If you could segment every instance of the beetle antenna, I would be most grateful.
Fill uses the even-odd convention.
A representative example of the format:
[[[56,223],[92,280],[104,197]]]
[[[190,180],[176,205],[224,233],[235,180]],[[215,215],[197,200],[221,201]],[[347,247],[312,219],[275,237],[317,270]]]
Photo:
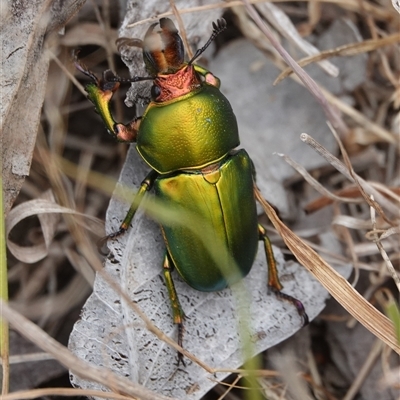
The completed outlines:
[[[74,61],[75,67],[81,72],[90,78],[99,86],[105,83],[110,82],[130,83],[148,80],[154,80],[154,77],[142,77],[136,76],[129,78],[122,78],[115,74],[111,70],[107,70],[103,72],[101,81],[98,79],[95,74],[86,67],[86,65],[81,62],[78,57],[80,50],[73,50],[72,54]]]
[[[191,65],[208,47],[217,36],[226,29],[227,25],[227,24],[224,18],[223,18],[216,20],[218,21],[212,23],[213,29],[213,31],[210,37],[204,46],[197,50],[192,58],[188,63],[188,65]]]
[[[132,83],[142,81],[150,80],[154,80],[154,77],[147,77],[133,76],[135,77],[127,78],[116,77],[115,80],[116,81],[123,83]]]
[[[103,80],[107,82],[115,82],[126,83],[130,83],[148,80],[154,80],[154,77],[144,77],[136,76],[128,78],[123,78],[119,76],[114,74],[111,70],[108,70],[103,73]]]

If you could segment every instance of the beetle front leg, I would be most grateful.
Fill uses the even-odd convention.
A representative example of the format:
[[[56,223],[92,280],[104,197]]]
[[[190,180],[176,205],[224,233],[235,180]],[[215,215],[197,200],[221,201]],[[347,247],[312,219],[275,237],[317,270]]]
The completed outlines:
[[[96,112],[100,115],[109,133],[115,137],[118,141],[125,142],[136,142],[137,134],[140,123],[140,118],[136,118],[126,125],[115,121],[110,110],[110,103],[113,96],[120,86],[119,77],[117,76],[110,70],[105,71],[100,79],[82,63],[78,60],[75,54],[75,64],[76,68],[90,78],[92,82],[86,85],[85,89],[88,95],[88,99],[94,104]]]
[[[309,319],[304,307],[302,303],[297,299],[287,294],[282,292],[283,287],[279,280],[275,257],[274,256],[272,246],[265,229],[262,225],[258,224],[259,235],[259,239],[264,242],[264,247],[266,255],[268,267],[268,286],[275,294],[279,298],[288,301],[293,304],[296,308],[298,313],[303,320],[303,327],[309,323]]]
[[[106,242],[110,239],[116,238],[126,232],[144,196],[152,187],[156,178],[160,175],[155,171],[153,169],[146,177],[142,182],[139,189],[134,198],[129,210],[124,219],[118,230],[104,237],[98,241],[97,245],[100,251]]]
[[[176,290],[173,282],[171,272],[174,265],[167,251],[164,259],[163,266],[163,270],[167,288],[172,308],[173,316],[173,321],[178,327],[178,343],[182,348],[183,340],[183,336],[184,328],[183,323],[185,316],[183,311],[180,305]],[[181,361],[184,366],[183,354],[179,352],[178,355],[178,366]]]

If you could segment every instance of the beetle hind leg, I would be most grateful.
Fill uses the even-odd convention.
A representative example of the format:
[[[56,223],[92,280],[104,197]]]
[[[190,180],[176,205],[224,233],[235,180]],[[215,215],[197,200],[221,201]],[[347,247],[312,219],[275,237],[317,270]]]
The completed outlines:
[[[173,262],[167,251],[164,258],[163,267],[164,276],[172,308],[173,316],[173,321],[178,327],[178,344],[182,347],[183,343],[183,339],[184,327],[183,323],[185,316],[182,308],[180,304],[171,273],[174,267]],[[185,365],[183,358],[183,354],[179,352],[178,355],[178,366],[180,362]]]
[[[297,299],[283,292],[282,291],[283,287],[279,280],[276,263],[272,248],[271,243],[268,237],[265,229],[262,225],[258,225],[259,235],[259,239],[263,241],[268,265],[268,287],[274,292],[277,297],[281,299],[289,302],[293,304],[296,308],[298,313],[303,321],[303,327],[309,323],[309,319],[303,304]]]

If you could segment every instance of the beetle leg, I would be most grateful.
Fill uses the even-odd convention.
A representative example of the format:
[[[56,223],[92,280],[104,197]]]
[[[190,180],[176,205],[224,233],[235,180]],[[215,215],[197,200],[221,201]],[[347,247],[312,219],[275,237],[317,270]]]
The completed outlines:
[[[117,237],[126,232],[143,198],[147,191],[151,189],[153,185],[155,180],[159,175],[156,171],[152,170],[141,183],[140,187],[135,196],[129,210],[124,219],[118,230],[104,237],[98,241],[97,245],[100,252],[105,243],[109,240]]]
[[[112,97],[119,87],[122,80],[121,78],[117,76],[110,70],[105,71],[100,79],[79,60],[75,52],[75,65],[78,70],[90,78],[92,82],[86,85],[85,89],[88,95],[88,99],[94,104],[96,112],[100,115],[107,129],[118,141],[125,142],[135,142],[136,140],[140,122],[139,118],[134,119],[129,123],[125,125],[115,121],[110,110],[110,104]]]
[[[173,322],[178,325],[178,343],[182,348],[183,340],[183,336],[184,328],[183,323],[185,316],[183,311],[180,305],[176,290],[173,282],[171,272],[174,266],[173,262],[169,255],[167,251],[164,259],[163,266],[163,270],[167,288],[172,308],[173,318]],[[181,361],[184,366],[183,354],[179,352],[178,355],[178,366]]]
[[[110,103],[113,95],[120,85],[120,82],[110,82],[106,85],[100,83],[104,80],[90,83],[84,87],[88,94],[88,99],[94,104],[96,112],[100,115],[109,133],[115,137],[118,141],[125,142],[135,142],[140,123],[140,118],[136,118],[126,125],[125,124],[117,123],[114,119],[110,110]]]
[[[258,226],[259,234],[259,238],[264,242],[264,246],[267,260],[268,268],[268,286],[275,294],[279,298],[291,302],[296,308],[298,313],[303,320],[303,326],[307,325],[309,321],[308,315],[306,314],[305,309],[302,303],[297,299],[287,294],[282,292],[283,287],[279,280],[277,269],[276,262],[271,244],[266,232],[265,228],[259,224]]]

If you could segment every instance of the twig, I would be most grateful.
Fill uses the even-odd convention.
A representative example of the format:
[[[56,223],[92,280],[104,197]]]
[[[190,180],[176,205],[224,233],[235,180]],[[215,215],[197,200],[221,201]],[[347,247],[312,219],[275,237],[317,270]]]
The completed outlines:
[[[367,377],[369,375],[370,371],[382,350],[383,344],[380,340],[375,340],[375,341],[368,355],[368,356],[360,370],[357,376],[354,380],[351,386],[343,399],[344,400],[352,400],[356,395],[363,383]]]
[[[400,279],[394,267],[382,245],[381,240],[382,239],[378,236],[378,232],[376,229],[376,224],[375,209],[372,207],[370,207],[371,219],[373,227],[373,231],[371,232],[370,233],[373,238],[373,240],[378,248],[379,251],[397,287],[399,292],[400,292]],[[373,197],[371,194],[371,198],[373,199]]]
[[[348,129],[337,110],[331,106],[316,83],[296,62],[283,47],[274,36],[271,31],[260,17],[253,6],[252,6],[248,0],[242,0],[249,14],[259,28],[269,40],[276,50],[297,75],[316,100],[321,106],[328,119],[331,123],[338,131],[341,137],[347,134]]]
[[[279,219],[275,211],[263,198],[257,187],[254,187],[255,196],[264,209],[268,217],[284,240],[286,244],[301,264],[307,268],[329,292],[346,310],[372,333],[387,344],[400,355],[400,346],[398,343],[393,324],[389,319],[375,308],[352,287],[347,280],[340,275],[315,252],[307,245]]]
[[[344,164],[338,159],[330,153],[321,145],[316,141],[309,135],[305,133],[300,134],[300,139],[316,151],[330,164],[335,168],[348,179],[352,182],[355,183],[354,179]],[[356,174],[359,184],[363,186],[364,190],[368,191],[371,194],[386,208],[392,213],[397,216],[398,212],[398,207],[394,205],[390,202],[381,194],[367,182]],[[384,219],[384,214],[380,206],[378,205],[378,212]],[[391,220],[386,217],[385,219],[391,226],[395,223]],[[376,200],[373,204],[376,206]]]

